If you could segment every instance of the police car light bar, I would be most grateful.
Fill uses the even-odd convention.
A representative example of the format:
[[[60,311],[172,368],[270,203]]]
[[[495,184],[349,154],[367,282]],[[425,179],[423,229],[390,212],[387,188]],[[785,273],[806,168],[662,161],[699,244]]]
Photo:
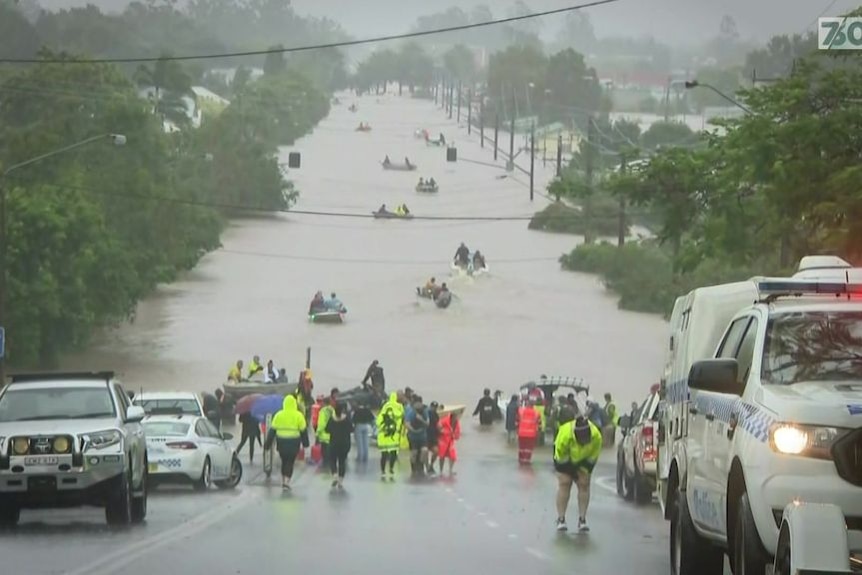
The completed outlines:
[[[814,295],[833,295],[838,296],[856,294],[862,294],[862,284],[854,284],[843,282],[828,282],[804,280],[795,280],[781,279],[779,280],[766,280],[757,282],[757,288],[761,298],[772,299],[784,295],[791,296]]]

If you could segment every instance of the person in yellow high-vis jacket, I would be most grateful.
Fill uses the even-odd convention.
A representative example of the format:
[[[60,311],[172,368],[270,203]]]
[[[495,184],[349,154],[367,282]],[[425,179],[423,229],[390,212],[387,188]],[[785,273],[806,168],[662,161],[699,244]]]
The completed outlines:
[[[296,399],[293,395],[287,395],[283,402],[283,408],[274,415],[271,425],[271,432],[274,432],[277,447],[282,463],[282,485],[283,489],[289,490],[295,461],[302,444],[302,435],[307,425],[304,415],[298,410]]]
[[[392,392],[387,401],[381,408],[376,419],[377,433],[377,444],[381,454],[380,469],[382,478],[385,479],[388,465],[389,476],[394,478],[394,469],[400,447],[402,437],[404,414],[404,409],[399,401],[397,392]]]
[[[315,435],[317,441],[321,446],[322,465],[324,469],[329,468],[330,462],[329,455],[330,434],[327,430],[327,425],[334,413],[334,409],[331,402],[328,398],[319,413]]]
[[[556,504],[558,515],[556,528],[560,531],[568,530],[565,517],[570,498],[572,485],[576,482],[578,489],[579,531],[589,531],[586,521],[586,515],[589,504],[591,474],[598,460],[602,447],[602,432],[597,426],[582,416],[561,425],[555,438],[554,464],[558,477],[558,489]]]

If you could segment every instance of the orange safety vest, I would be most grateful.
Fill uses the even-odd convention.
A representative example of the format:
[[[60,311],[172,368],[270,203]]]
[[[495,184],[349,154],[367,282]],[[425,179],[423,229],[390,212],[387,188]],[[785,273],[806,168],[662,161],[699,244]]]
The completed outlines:
[[[532,407],[529,406],[520,408],[518,414],[518,436],[525,438],[534,438],[538,436],[539,420],[539,413]]]

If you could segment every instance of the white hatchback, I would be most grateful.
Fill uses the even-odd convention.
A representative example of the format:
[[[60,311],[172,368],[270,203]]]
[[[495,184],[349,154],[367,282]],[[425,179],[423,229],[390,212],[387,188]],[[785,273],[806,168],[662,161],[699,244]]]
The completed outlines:
[[[143,425],[146,435],[150,482],[155,485],[169,483],[191,483],[196,490],[206,491],[213,484],[222,489],[235,488],[241,480],[243,469],[234,449],[228,442],[233,438],[231,434],[221,433],[204,417],[189,415],[152,415],[143,420]]]

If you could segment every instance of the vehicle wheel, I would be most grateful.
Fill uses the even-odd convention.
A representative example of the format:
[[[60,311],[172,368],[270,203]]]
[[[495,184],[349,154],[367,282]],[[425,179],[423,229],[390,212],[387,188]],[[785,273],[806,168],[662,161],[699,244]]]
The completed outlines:
[[[141,495],[133,496],[132,500],[131,517],[131,523],[139,523],[143,522],[147,515],[149,482],[148,473],[148,467],[145,460],[141,484]]]
[[[20,508],[10,505],[0,507],[0,529],[6,529],[15,527],[18,523],[20,518]]]
[[[633,480],[628,477],[625,466],[624,464],[622,470],[623,498],[627,501],[632,501],[634,498],[634,489]]]
[[[130,523],[132,515],[132,506],[131,487],[130,472],[124,475],[117,492],[111,495],[107,502],[105,510],[107,524],[115,526],[124,526]]]
[[[233,489],[240,483],[243,472],[243,467],[238,457],[234,455],[231,463],[230,476],[225,480],[216,481],[215,484],[220,489]]]
[[[200,477],[193,485],[195,490],[202,491],[209,489],[212,483],[211,474],[211,466],[210,459],[207,457],[204,462]]]
[[[782,526],[779,536],[776,553],[773,575],[791,575],[791,560],[792,562],[789,530],[786,524]]]
[[[736,525],[733,539],[734,575],[764,575],[766,566],[769,562],[769,558],[760,540],[752,514],[749,500],[747,493],[743,493],[738,504]]]
[[[650,488],[649,482],[636,470],[632,483],[633,487],[632,494],[633,498],[637,504],[642,505],[649,504],[652,500],[652,490]]]
[[[670,546],[671,564],[671,574],[676,575],[722,575],[724,568],[724,555],[721,549],[713,545],[697,533],[694,526],[688,509],[687,500],[684,492],[677,492],[676,497],[676,507],[671,520]]]

